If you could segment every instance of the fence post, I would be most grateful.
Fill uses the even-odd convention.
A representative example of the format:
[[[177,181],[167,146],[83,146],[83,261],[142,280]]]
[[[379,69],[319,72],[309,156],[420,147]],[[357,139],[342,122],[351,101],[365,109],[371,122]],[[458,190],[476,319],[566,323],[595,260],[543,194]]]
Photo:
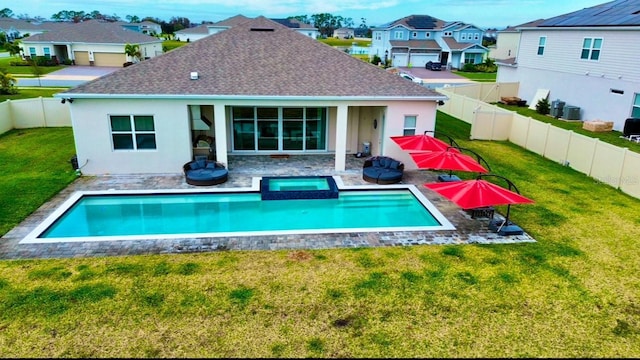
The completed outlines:
[[[44,100],[42,96],[39,97],[39,98],[41,106],[42,112],[43,127],[47,128],[47,123],[46,112],[44,102]]]

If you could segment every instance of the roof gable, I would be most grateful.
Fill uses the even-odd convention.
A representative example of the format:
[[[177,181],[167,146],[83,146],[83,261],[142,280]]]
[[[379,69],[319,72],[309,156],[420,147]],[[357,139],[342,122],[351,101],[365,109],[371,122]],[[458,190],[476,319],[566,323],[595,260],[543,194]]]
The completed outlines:
[[[72,42],[121,44],[132,43],[140,44],[158,42],[163,41],[154,37],[131,30],[125,29],[119,24],[91,20],[75,24],[70,24],[61,28],[49,31],[45,33],[34,35],[24,39],[23,42],[38,42],[42,41],[59,42]]]
[[[193,96],[222,97],[344,97],[383,98],[396,97],[441,98],[440,94],[425,87],[407,81],[378,67],[358,59],[263,17],[262,16],[156,57],[125,68],[67,91],[72,94],[102,94],[106,96],[122,95]],[[190,80],[190,72],[198,72],[198,80]]]

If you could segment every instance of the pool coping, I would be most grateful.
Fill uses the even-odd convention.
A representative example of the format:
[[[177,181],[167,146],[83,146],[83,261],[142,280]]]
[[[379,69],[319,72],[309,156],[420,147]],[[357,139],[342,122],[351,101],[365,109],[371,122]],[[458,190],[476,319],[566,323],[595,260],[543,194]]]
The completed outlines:
[[[170,194],[227,193],[260,192],[262,176],[252,177],[251,187],[244,187],[173,189],[156,189],[118,190],[114,189],[102,190],[91,190],[75,191],[62,203],[19,242],[19,244],[86,243],[86,242],[129,241],[173,240],[189,238],[225,238],[243,236],[270,236],[311,235],[370,233],[401,232],[416,232],[455,231],[456,227],[445,217],[433,203],[422,194],[414,184],[366,185],[345,185],[340,176],[334,174],[333,178],[339,191],[345,190],[409,190],[416,198],[436,220],[441,226],[388,227],[380,228],[319,229],[297,230],[260,231],[166,234],[138,235],[121,235],[90,237],[44,238],[38,237],[79,200],[86,195],[112,195]]]

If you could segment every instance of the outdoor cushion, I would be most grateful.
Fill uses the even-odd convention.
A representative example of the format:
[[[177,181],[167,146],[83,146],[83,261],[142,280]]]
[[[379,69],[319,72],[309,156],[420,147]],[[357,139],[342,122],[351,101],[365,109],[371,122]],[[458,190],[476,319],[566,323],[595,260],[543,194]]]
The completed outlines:
[[[404,167],[401,162],[391,158],[382,156],[373,157],[366,160],[363,166],[363,179],[369,182],[373,182],[379,184],[389,184],[396,183],[402,180]]]
[[[214,161],[210,161],[198,159],[185,164],[183,168],[185,174],[186,182],[191,185],[215,185],[227,181],[228,171],[223,165]]]
[[[390,165],[389,163],[389,168],[392,169],[398,169],[398,168],[400,164],[400,162],[396,160],[391,160]]]

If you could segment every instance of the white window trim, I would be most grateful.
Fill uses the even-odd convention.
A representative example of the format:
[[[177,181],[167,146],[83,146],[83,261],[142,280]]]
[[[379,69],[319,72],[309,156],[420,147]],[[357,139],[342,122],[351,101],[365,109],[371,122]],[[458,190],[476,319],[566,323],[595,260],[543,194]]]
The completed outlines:
[[[416,133],[418,118],[417,120],[418,116],[417,114],[405,114],[403,120],[403,134],[407,135],[406,134],[407,130],[412,130],[414,136]],[[408,118],[411,117],[415,118],[415,125],[412,127],[407,127],[407,118]]]
[[[397,40],[403,40],[404,36],[403,38],[403,32],[401,31],[394,31],[394,39]]]
[[[580,56],[580,60],[586,61],[590,61],[599,62],[601,54],[602,54],[602,46],[604,42],[604,39],[600,37],[584,37],[582,41],[581,51]],[[586,58],[582,58],[582,51],[587,50],[584,46],[584,42],[587,38],[591,40],[591,45],[588,49],[588,53]],[[598,50],[599,51],[598,55],[598,59],[591,59],[594,50]],[[596,40],[600,40],[600,47],[598,48],[594,48],[594,43],[595,45]]]
[[[538,56],[542,56],[544,55],[544,51],[546,47],[546,43],[547,37],[545,36],[540,36],[539,39],[537,48],[536,53]],[[544,39],[544,44],[541,44],[541,40]],[[540,49],[542,49],[542,53],[540,53]]]
[[[111,114],[108,116],[109,122],[109,126],[111,134],[112,150],[118,152],[125,151],[123,152],[142,151],[157,151],[157,133],[155,123],[155,115],[137,114],[125,114],[119,115],[115,114]],[[111,116],[121,116],[123,117],[128,116],[130,120],[131,130],[129,131],[113,131],[111,124]],[[153,149],[138,149],[138,145],[136,139],[136,134],[153,134],[156,141],[156,147]],[[153,119],[154,129],[153,131],[137,131],[135,128],[135,122],[133,118],[137,116],[148,116]],[[116,149],[113,137],[114,134],[126,134],[131,135],[133,143],[133,149]]]

